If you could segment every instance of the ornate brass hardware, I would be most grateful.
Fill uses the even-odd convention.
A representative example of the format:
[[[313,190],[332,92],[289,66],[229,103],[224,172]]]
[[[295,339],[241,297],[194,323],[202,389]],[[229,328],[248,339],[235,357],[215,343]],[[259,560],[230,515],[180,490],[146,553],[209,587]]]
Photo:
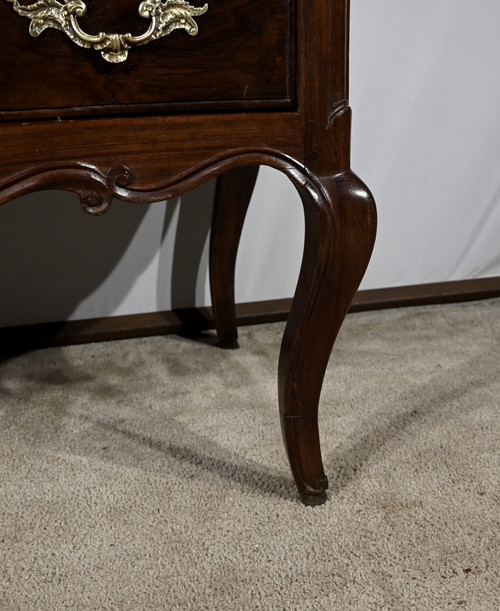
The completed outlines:
[[[86,14],[87,8],[83,0],[40,0],[30,5],[21,5],[18,0],[6,0],[13,4],[13,8],[19,15],[31,19],[29,31],[32,36],[37,37],[46,29],[53,28],[63,31],[73,42],[82,47],[94,49],[100,51],[103,58],[109,62],[118,63],[125,61],[128,56],[128,51],[131,47],[143,45],[170,34],[174,29],[185,29],[192,37],[198,33],[198,26],[192,17],[203,15],[208,9],[208,4],[198,8],[192,6],[184,0],[143,0],[137,9],[140,16],[151,21],[147,31],[141,35],[135,36],[129,33],[121,34],[109,34],[102,32],[94,35],[83,32],[77,20]]]

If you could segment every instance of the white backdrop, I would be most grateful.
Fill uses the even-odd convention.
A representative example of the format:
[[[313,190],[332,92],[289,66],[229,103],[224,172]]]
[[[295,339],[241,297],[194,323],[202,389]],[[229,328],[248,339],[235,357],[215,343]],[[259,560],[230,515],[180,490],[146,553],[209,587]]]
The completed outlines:
[[[376,288],[500,275],[500,35],[500,2],[496,0],[420,0],[416,2],[397,0],[352,0],[351,39],[351,105],[353,109],[353,167],[375,194],[379,212],[379,229],[376,247],[362,288]],[[0,208],[0,326],[135,313],[209,304],[207,269],[207,242],[214,183],[209,183],[180,199],[146,207],[115,202],[108,214],[100,218],[87,217],[80,210],[76,196],[52,192],[32,194]],[[237,265],[237,302],[255,301],[292,296],[297,278],[303,244],[303,222],[300,201],[288,180],[274,170],[262,168],[243,234]]]

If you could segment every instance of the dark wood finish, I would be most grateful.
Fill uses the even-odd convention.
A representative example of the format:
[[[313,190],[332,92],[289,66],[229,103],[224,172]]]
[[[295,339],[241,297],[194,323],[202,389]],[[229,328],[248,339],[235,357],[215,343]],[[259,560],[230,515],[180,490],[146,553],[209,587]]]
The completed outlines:
[[[211,0],[210,26],[200,24],[200,35],[178,54],[153,73],[161,87],[153,92],[148,75],[137,68],[164,56],[160,48],[177,49],[183,44],[172,37],[131,53],[132,60],[115,71],[90,51],[75,49],[57,32],[44,32],[45,40],[12,39],[11,29],[27,26],[2,3],[1,21],[8,37],[3,43],[0,59],[4,76],[15,63],[19,76],[8,74],[11,96],[13,84],[18,85],[22,100],[3,105],[4,110],[23,112],[23,121],[4,121],[0,141],[0,204],[35,189],[59,188],[77,192],[84,211],[97,215],[106,212],[114,198],[143,204],[176,196],[212,178],[244,166],[269,165],[287,174],[302,197],[306,222],[304,259],[281,349],[278,380],[283,435],[292,471],[302,500],[309,505],[325,502],[327,482],[322,465],[317,420],[318,404],[325,368],[336,336],[367,265],[375,237],[376,221],[374,201],[365,186],[350,170],[350,110],[348,104],[348,0],[298,0],[294,3],[275,0]],[[51,68],[43,82],[53,90],[55,104],[66,112],[55,113],[52,102],[23,84],[35,56],[41,56]],[[220,101],[248,109],[235,103],[249,97],[241,88],[258,82],[254,97],[261,111],[227,113]],[[260,58],[248,73],[247,57],[254,51]],[[292,88],[287,107],[279,111],[274,108]],[[191,101],[199,102],[205,111],[194,115]],[[178,115],[165,114],[169,104],[177,104]],[[98,107],[101,116],[82,116]],[[220,62],[224,69],[212,71],[212,62]],[[40,116],[57,116],[54,120],[39,121]],[[118,9],[118,0],[105,4]],[[111,90],[103,98],[103,84]],[[63,118],[80,114],[78,121]],[[194,86],[193,73],[200,77]],[[68,60],[58,59],[67,52]],[[123,82],[124,91],[115,86]]]
[[[127,61],[121,64],[111,64],[103,60],[98,52],[85,49],[71,43],[66,35],[55,29],[46,30],[35,40],[28,33],[29,19],[15,15],[10,4],[2,0],[0,4],[0,22],[4,60],[0,64],[0,81],[2,85],[0,115],[10,119],[39,116],[57,117],[96,114],[119,114],[137,112],[185,111],[187,103],[198,110],[224,108],[292,107],[295,103],[294,60],[295,2],[287,0],[210,0],[207,13],[196,18],[200,33],[195,37],[180,29],[166,37],[130,51]],[[137,15],[139,0],[100,1],[86,0],[87,15],[78,21],[86,31],[93,34],[103,31],[138,35],[145,32],[148,22]],[[194,6],[203,6],[203,0],[192,0]]]
[[[258,166],[245,166],[229,171],[219,177],[214,200],[213,217],[210,242],[210,282],[214,319],[220,347],[232,349],[238,347],[238,340],[234,289],[236,256],[246,214],[257,178]]]

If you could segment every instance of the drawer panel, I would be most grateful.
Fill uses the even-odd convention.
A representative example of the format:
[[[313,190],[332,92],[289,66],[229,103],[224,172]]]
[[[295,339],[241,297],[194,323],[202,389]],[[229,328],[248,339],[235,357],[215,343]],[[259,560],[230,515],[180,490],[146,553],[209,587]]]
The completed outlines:
[[[53,28],[47,29],[35,38],[29,34],[30,19],[16,14],[10,1],[0,0],[0,27],[1,31],[0,74],[2,89],[0,96],[0,116],[4,119],[194,110],[235,109],[294,106],[295,76],[295,0],[190,0],[190,4],[199,8],[207,1],[207,13],[194,18],[199,28],[197,36],[191,36],[182,28],[145,45],[131,48],[127,59],[121,63],[111,63],[102,58],[99,51],[79,47],[63,32]],[[139,0],[86,0],[87,14],[78,18],[78,25],[88,34],[109,33],[142,35],[152,22],[138,15]],[[22,5],[34,4],[34,0],[19,0]]]

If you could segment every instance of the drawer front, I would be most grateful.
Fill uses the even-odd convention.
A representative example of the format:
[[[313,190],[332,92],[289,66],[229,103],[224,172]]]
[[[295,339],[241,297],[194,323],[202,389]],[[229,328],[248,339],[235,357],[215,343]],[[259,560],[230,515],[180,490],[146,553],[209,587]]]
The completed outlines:
[[[0,0],[0,79],[2,86],[0,97],[0,115],[3,119],[194,110],[270,108],[293,106],[295,87],[295,0],[190,0],[190,6],[201,7],[207,2],[207,12],[193,18],[199,29],[195,36],[180,28],[165,36],[129,50],[127,59],[116,64],[105,60],[99,51],[78,46],[65,32],[49,27],[36,37],[29,34],[31,19],[16,13],[11,0]],[[140,0],[85,0],[86,14],[77,18],[77,24],[86,35],[131,33],[136,38],[147,31],[153,21],[138,15]],[[33,5],[34,0],[19,0],[19,5]],[[60,5],[66,4],[66,0],[59,0]]]

